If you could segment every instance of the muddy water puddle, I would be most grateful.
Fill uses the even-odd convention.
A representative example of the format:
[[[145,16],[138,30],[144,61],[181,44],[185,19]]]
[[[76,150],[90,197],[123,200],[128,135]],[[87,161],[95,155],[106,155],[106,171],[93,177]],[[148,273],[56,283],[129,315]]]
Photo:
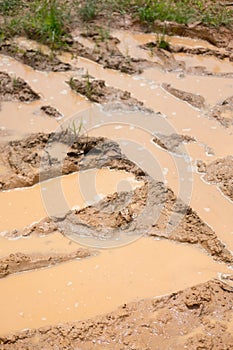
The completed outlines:
[[[6,56],[0,56],[0,70],[22,77],[41,96],[41,100],[31,103],[1,102],[0,127],[10,132],[0,138],[4,142],[38,131],[48,132],[62,128],[69,128],[74,120],[77,126],[81,122],[89,136],[104,136],[118,142],[125,154],[152,177],[167,184],[180,197],[193,208],[227,246],[233,252],[232,203],[213,185],[207,184],[196,171],[196,163],[198,159],[208,162],[227,155],[233,146],[232,128],[225,128],[215,120],[208,118],[208,108],[232,95],[233,87],[231,79],[222,77],[183,74],[165,71],[155,67],[147,69],[140,75],[131,76],[111,70],[84,58],[72,58],[69,53],[58,56],[66,62],[71,63],[76,70],[64,73],[48,73],[36,71]],[[103,250],[96,256],[83,260],[68,262],[52,267],[10,276],[0,281],[1,312],[4,317],[0,322],[0,333],[4,334],[22,329],[83,319],[114,310],[117,306],[133,300],[169,293],[217,277],[220,272],[229,273],[229,268],[215,261],[198,247],[169,242],[142,238],[133,243],[117,249]],[[117,191],[129,191],[141,185],[132,174],[121,171],[102,169],[76,173],[47,181],[32,187],[0,192],[0,232],[30,225],[44,217],[63,213],[72,208],[81,208]],[[105,80],[107,85],[131,92],[132,96],[143,102],[145,106],[153,109],[156,113],[148,114],[106,110],[89,102],[86,98],[73,92],[65,82],[71,77],[79,77],[87,71],[92,77]],[[0,257],[17,252],[32,253],[70,252],[80,246],[57,232],[47,236],[24,238],[13,240],[0,237]],[[155,35],[122,33],[114,33],[121,41],[119,47],[123,54],[155,61],[151,54],[138,46],[155,40]],[[232,63],[214,58],[176,54],[175,59],[185,61],[187,67],[202,65],[214,73],[233,71]],[[195,139],[193,143],[179,145],[179,153],[169,152],[153,142],[153,137],[158,134],[169,135],[173,133],[187,135]],[[207,104],[203,110],[195,109],[189,104],[173,96],[162,88],[162,83],[169,83],[174,87],[191,93],[203,95]],[[213,49],[211,44],[198,40],[171,38],[171,44]],[[60,121],[40,113],[40,106],[48,104],[56,108],[64,116]],[[82,44],[87,45],[89,40],[82,38]],[[0,164],[0,171],[5,172],[6,168]]]
[[[70,263],[66,263],[55,267],[17,275],[9,277],[0,282],[0,289],[1,301],[11,300],[11,304],[1,303],[1,313],[5,315],[4,320],[0,321],[2,334],[17,330],[73,320],[81,320],[113,310],[119,305],[134,300],[169,293],[193,285],[193,282],[198,283],[217,276],[217,272],[224,272],[228,269],[217,263],[193,246],[179,245],[166,241],[158,241],[147,238],[142,238],[134,243],[121,248],[102,251],[98,256]]]
[[[18,189],[2,192],[0,192],[1,216],[0,231],[11,230],[24,227],[38,221],[44,217],[49,216],[54,216],[68,211],[73,208],[81,208],[99,200],[108,194],[113,193],[117,191],[132,190],[141,184],[135,180],[134,176],[122,171],[112,171],[108,169],[103,169],[99,170],[91,170],[80,172],[46,181],[29,188]]]

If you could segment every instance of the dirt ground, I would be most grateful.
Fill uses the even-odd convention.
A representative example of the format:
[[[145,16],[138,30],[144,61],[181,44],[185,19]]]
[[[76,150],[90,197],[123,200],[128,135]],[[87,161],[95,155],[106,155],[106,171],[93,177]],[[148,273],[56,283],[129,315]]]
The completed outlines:
[[[63,50],[55,50],[27,39],[15,38],[0,41],[0,123],[0,203],[2,224],[0,238],[0,300],[4,300],[8,290],[11,297],[4,301],[2,319],[0,323],[0,350],[54,349],[177,350],[232,350],[233,344],[232,228],[233,174],[232,140],[233,114],[232,81],[233,72],[232,29],[228,27],[207,27],[200,23],[180,24],[167,21],[166,26],[166,49],[158,46],[158,29],[163,33],[164,24],[156,20],[153,29],[126,14],[115,12],[109,34],[100,30],[104,22],[104,13],[84,27],[78,22],[72,29]],[[137,260],[147,259],[147,252],[142,249],[125,258],[123,249],[118,258],[119,270],[113,270],[115,250],[130,243],[133,252],[136,239],[140,243],[141,238],[151,240],[153,248],[160,241],[168,243],[171,254],[164,250],[166,267],[154,256],[149,265],[158,275],[145,272],[145,286],[140,278],[140,268]],[[58,188],[55,181],[66,181],[71,195],[78,197],[70,176],[77,176],[82,185],[80,198],[64,212],[54,215],[46,202],[46,193],[51,195],[56,206]],[[200,253],[202,266],[195,271],[192,282],[184,278],[194,272],[176,253],[177,245],[190,253],[190,259]],[[63,285],[53,277],[68,275],[69,268],[81,290],[79,295],[70,280]],[[174,274],[170,273],[168,287],[160,294],[158,287],[164,279],[163,270],[178,266]],[[39,302],[32,307],[27,293],[43,295]],[[128,269],[133,260],[138,269],[136,276]],[[48,304],[53,298],[51,290],[59,296],[59,302]],[[43,214],[36,216],[39,202],[44,206]],[[107,242],[114,242],[117,248],[111,249],[103,245]],[[102,305],[103,313],[96,313],[94,304]],[[109,269],[98,276],[98,270],[106,264]],[[87,188],[94,192],[94,201],[87,196]],[[109,180],[105,181],[103,170],[110,170]],[[116,174],[126,175],[126,180],[117,180]],[[98,171],[102,188],[97,190]],[[79,313],[80,303],[88,315]],[[30,289],[38,283],[42,283],[39,290]],[[129,185],[122,190],[118,190],[124,181]],[[48,276],[47,282],[40,277],[43,272]],[[86,300],[85,290],[89,293],[90,305]],[[120,267],[120,260],[126,261],[124,268]],[[41,317],[40,310],[46,310],[46,316]],[[184,282],[177,282],[183,274]],[[131,294],[133,288],[141,292]],[[108,184],[113,185],[113,190],[108,190]],[[82,119],[73,119],[77,113]],[[79,297],[76,301],[73,296],[76,292]],[[92,243],[80,246],[83,241]]]

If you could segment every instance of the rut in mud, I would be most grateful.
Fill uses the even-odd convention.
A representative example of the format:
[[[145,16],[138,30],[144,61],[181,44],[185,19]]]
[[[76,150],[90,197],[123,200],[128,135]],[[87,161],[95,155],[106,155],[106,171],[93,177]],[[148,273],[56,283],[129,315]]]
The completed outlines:
[[[2,224],[0,257],[1,299],[10,299],[2,308],[4,322],[0,326],[0,349],[7,349],[117,349],[195,349],[199,348],[229,350],[233,347],[232,282],[232,168],[232,84],[230,79],[233,75],[231,30],[222,27],[218,30],[198,24],[185,25],[166,22],[166,50],[159,47],[155,33],[129,32],[119,30],[119,23],[115,32],[103,31],[94,19],[86,30],[79,25],[67,38],[63,53],[23,38],[0,43],[1,72],[0,77],[1,120],[0,191]],[[149,29],[123,13],[119,20],[123,28]],[[66,204],[58,206],[60,189]],[[153,28],[161,28],[161,22],[156,21]],[[96,190],[99,176],[102,189]],[[167,37],[172,33],[182,37]]]
[[[167,349],[171,348],[177,350],[182,348],[197,349],[197,347],[209,349],[224,349],[229,350],[233,347],[232,326],[232,313],[233,289],[226,284],[213,280],[179,292],[173,293],[165,297],[143,300],[137,303],[125,304],[112,313],[83,322],[70,323],[53,327],[44,327],[37,330],[27,330],[21,333],[5,337],[1,337],[0,341],[4,350],[28,348],[39,349],[43,346],[50,350],[58,346],[64,349],[90,348],[97,349],[127,349],[132,348],[136,350],[143,349]]]

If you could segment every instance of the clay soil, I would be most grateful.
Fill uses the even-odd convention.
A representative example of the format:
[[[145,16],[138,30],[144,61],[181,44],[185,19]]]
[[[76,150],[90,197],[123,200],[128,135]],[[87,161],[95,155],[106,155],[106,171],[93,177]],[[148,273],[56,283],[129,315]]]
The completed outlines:
[[[96,25],[102,25],[103,16],[99,15],[98,22],[92,21],[85,32],[79,22],[72,30],[63,52],[59,51],[49,54],[39,50],[21,48],[13,40],[0,42],[0,61],[10,58],[43,74],[62,74],[66,94],[72,94],[77,106],[87,101],[94,108],[97,104],[103,113],[118,112],[132,116],[139,114],[145,121],[163,107],[169,121],[176,123],[176,131],[168,133],[154,129],[149,141],[163,161],[164,154],[184,159],[183,147],[187,146],[192,156],[192,170],[195,178],[193,198],[187,204],[167,182],[154,177],[122,150],[120,143],[100,133],[96,137],[85,131],[79,132],[75,125],[58,128],[60,120],[67,117],[58,104],[59,96],[54,96],[53,103],[44,97],[39,87],[36,92],[23,78],[13,75],[7,65],[0,73],[0,101],[5,104],[22,103],[23,107],[38,103],[40,114],[37,118],[47,118],[55,124],[47,130],[38,130],[17,138],[15,134],[10,141],[4,141],[5,135],[12,136],[4,127],[0,131],[0,195],[15,191],[25,191],[44,181],[92,170],[109,168],[113,171],[123,171],[133,176],[141,185],[132,190],[117,191],[81,208],[69,210],[56,216],[47,216],[37,222],[31,220],[30,225],[2,230],[0,237],[10,243],[25,240],[47,238],[57,235],[71,241],[74,247],[74,239],[93,239],[99,242],[137,236],[157,240],[165,240],[173,244],[191,246],[228,271],[202,283],[186,284],[182,290],[176,290],[166,295],[155,295],[149,298],[141,298],[123,304],[111,312],[80,321],[78,316],[67,323],[61,318],[57,323],[35,328],[29,326],[19,331],[13,328],[6,332],[0,331],[0,350],[70,349],[77,350],[101,349],[128,350],[178,350],[182,349],[199,350],[231,350],[233,346],[233,298],[232,275],[229,271],[233,265],[232,247],[229,243],[228,228],[223,221],[221,233],[216,218],[224,208],[219,208],[219,213],[208,218],[209,209],[196,200],[205,187],[207,202],[216,206],[216,198],[220,198],[228,213],[233,200],[233,163],[232,150],[222,147],[226,137],[228,144],[232,144],[232,123],[233,99],[231,95],[216,98],[214,103],[208,103],[208,97],[185,84],[180,84],[178,79],[187,77],[205,79],[209,78],[226,79],[228,88],[232,71],[221,74],[204,65],[187,67],[186,57],[209,57],[217,60],[220,65],[226,62],[232,66],[232,30],[223,26],[218,29],[200,24],[185,25],[168,22],[166,26],[167,34],[193,39],[202,39],[215,48],[169,44],[166,50],[159,48],[156,42],[138,43],[137,48],[141,50],[142,57],[134,57],[119,48],[120,42],[114,29],[141,35],[149,31],[149,27],[128,16],[115,13],[110,34],[104,37]],[[32,274],[43,268],[48,271],[60,265],[77,261],[89,261],[102,254],[102,249],[80,248],[62,252],[41,252],[34,246],[31,252],[20,251],[0,255],[0,283],[27,273],[30,269]],[[211,130],[219,130],[222,140],[208,140],[215,148],[211,155],[203,153],[203,145],[208,148],[201,129],[206,124]],[[185,119],[179,120],[180,116],[168,109],[170,103],[180,107],[180,115],[184,108],[190,112],[190,128]],[[151,100],[156,99],[157,106],[146,99],[150,86],[158,83],[159,93],[152,95]],[[155,21],[154,30],[163,28],[161,22]],[[62,159],[55,151],[59,148],[64,150]],[[77,77],[81,67],[88,74]],[[153,77],[152,70],[158,71],[158,82]],[[120,79],[127,81],[127,88],[123,88]],[[201,127],[197,123],[200,117],[205,121]],[[143,58],[144,53],[152,52],[151,57]],[[99,282],[94,280],[91,293],[95,293],[95,283]],[[186,58],[178,59],[176,54],[182,54]],[[162,114],[157,112],[156,117],[162,118]],[[168,73],[173,81],[168,83]],[[15,221],[11,215],[8,221]],[[150,264],[157,264],[156,258]],[[111,254],[108,263],[111,267]],[[183,265],[180,274],[186,269]],[[92,68],[89,76],[88,66]],[[163,97],[168,103],[161,102]],[[179,174],[181,183],[183,174]],[[171,164],[166,164],[169,171]],[[100,70],[95,69],[97,63]],[[5,300],[10,306],[11,301]]]

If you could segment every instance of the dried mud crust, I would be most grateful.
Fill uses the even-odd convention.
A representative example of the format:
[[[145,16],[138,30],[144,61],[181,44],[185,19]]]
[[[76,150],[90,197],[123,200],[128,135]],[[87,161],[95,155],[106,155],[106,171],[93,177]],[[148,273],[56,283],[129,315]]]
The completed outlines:
[[[223,125],[226,127],[229,127],[233,125],[233,96],[231,96],[226,99],[212,108],[208,114],[208,116],[209,116],[216,119],[217,120]]]
[[[12,274],[24,271],[32,270],[57,264],[63,262],[75,259],[79,259],[84,258],[91,256],[91,252],[86,249],[80,249],[71,253],[57,254],[28,254],[17,252],[19,253],[11,254],[8,257],[0,258],[0,278],[2,278]]]
[[[36,330],[27,330],[11,335],[0,337],[1,350],[17,350],[22,349],[39,350],[43,348],[48,350],[61,349],[73,350],[78,349],[87,350],[91,349],[138,350],[170,350],[188,349],[193,350],[201,349],[210,350],[231,350],[233,346],[232,328],[231,324],[232,318],[233,288],[226,284],[216,280],[212,280],[205,283],[162,297],[143,300],[123,305],[113,312],[84,321],[44,327]]]
[[[0,54],[2,54],[10,56],[24,64],[28,65],[35,69],[43,71],[49,71],[60,72],[67,71],[72,69],[71,65],[67,63],[61,62],[54,54],[48,55],[45,54],[40,51],[38,51],[31,49],[21,49],[15,44],[11,42],[3,42],[0,46]]]
[[[168,135],[158,134],[153,138],[153,142],[155,143],[164,149],[174,153],[180,154],[182,153],[182,149],[179,147],[184,143],[196,142],[195,138],[192,137],[187,135],[183,135],[175,134],[176,133]]]
[[[233,201],[233,156],[226,156],[228,157],[218,159],[214,161],[209,164],[205,164],[202,160],[197,162],[197,167],[199,172],[204,173],[204,180],[212,184],[216,184],[222,192],[226,196]]]
[[[63,116],[57,109],[49,105],[43,105],[45,106],[41,106],[40,110],[44,113],[50,117],[57,119],[61,119]]]
[[[4,72],[0,72],[0,101],[16,101],[29,102],[40,99],[40,96],[34,91],[31,88],[24,80],[18,77],[12,77],[8,74]]]
[[[198,94],[196,94],[184,91],[179,89],[173,88],[170,84],[164,83],[162,84],[162,88],[177,98],[182,100],[186,102],[196,108],[201,109],[205,107],[205,101],[204,97]]]
[[[118,110],[141,111],[149,113],[153,112],[152,110],[145,107],[144,106],[143,102],[139,101],[131,96],[131,93],[127,91],[123,91],[119,89],[112,87],[106,86],[105,81],[101,80],[92,79],[88,77],[81,80],[72,78],[68,83],[73,90],[87,97],[90,101],[98,103],[103,104],[105,110]]]
[[[117,46],[119,43],[118,39],[108,34],[106,37],[101,36],[100,32],[90,29],[86,33],[82,33],[81,36],[88,38],[91,42],[95,48],[90,48],[85,46],[78,41],[74,41],[70,49],[72,53],[77,55],[91,60],[96,62],[100,64],[105,68],[107,68],[121,71],[121,72],[129,74],[138,74],[142,73],[144,69],[153,66],[153,63],[146,60],[138,59],[123,55],[120,51]]]
[[[67,130],[63,132],[46,134],[42,133],[34,134],[23,140],[11,141],[5,145],[0,147],[1,155],[4,165],[7,171],[0,175],[0,189],[5,190],[14,188],[31,186],[41,181],[58,176],[72,173],[80,170],[94,168],[100,168],[106,166],[114,167],[116,169],[126,169],[137,175],[144,174],[142,171],[126,158],[122,154],[118,144],[102,137],[97,138],[93,137],[77,136]],[[63,150],[56,152],[57,147]]]

